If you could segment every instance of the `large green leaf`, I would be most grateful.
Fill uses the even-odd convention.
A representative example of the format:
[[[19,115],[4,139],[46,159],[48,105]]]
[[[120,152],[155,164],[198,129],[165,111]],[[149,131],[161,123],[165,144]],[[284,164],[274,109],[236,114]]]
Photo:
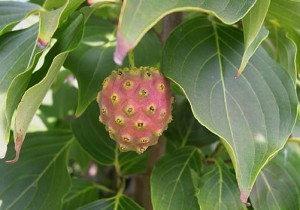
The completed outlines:
[[[50,88],[54,81],[69,52],[74,49],[82,38],[83,28],[83,15],[78,15],[74,21],[72,21],[62,33],[60,40],[56,44],[51,50],[48,55],[48,57],[52,57],[53,55],[53,59],[46,61],[39,71],[48,71],[45,77],[37,84],[29,88],[24,94],[17,108],[16,114],[15,127],[15,141],[16,157],[12,162],[18,161],[18,155],[29,125],[34,115],[41,103],[47,92]],[[72,39],[69,38],[72,37]]]
[[[24,18],[32,11],[40,8],[39,6],[31,3],[12,2],[6,1],[2,1],[4,2],[0,2],[0,35],[1,35],[7,31],[11,30],[14,26],[17,23]]]
[[[217,210],[226,209],[240,209],[238,210],[246,209],[246,206],[240,201],[239,196],[239,191],[234,174],[230,170],[225,164],[221,161],[216,160],[215,165],[211,166],[208,166],[209,168],[206,173],[205,173],[198,179],[200,180],[199,191],[197,194],[198,202],[201,209],[213,209]]]
[[[243,74],[236,80],[234,76],[241,61],[243,50],[243,36],[240,30],[233,27],[220,25],[209,21],[204,17],[200,17],[191,20],[179,26],[169,37],[165,46],[163,56],[163,69],[165,74],[180,86],[185,93],[192,107],[193,113],[200,123],[221,137],[234,165],[241,194],[241,201],[246,202],[258,173],[261,169],[276,152],[282,148],[291,132],[294,125],[297,112],[297,98],[293,82],[287,72],[282,69],[280,65],[274,62],[262,48],[258,49],[249,62]]]
[[[269,18],[281,25],[287,27],[295,28],[300,29],[299,21],[300,15],[299,10],[300,12],[300,4],[299,0],[298,2],[294,0],[272,0],[270,4],[269,10],[268,14]]]
[[[106,165],[112,165],[114,162],[116,146],[114,142],[110,139],[105,128],[103,124],[99,122],[98,118],[99,112],[97,104],[93,103],[81,116],[72,122],[72,126],[73,132],[80,145],[94,158],[100,163]]]
[[[76,116],[80,116],[92,101],[94,101],[98,93],[102,87],[102,82],[107,76],[111,74],[112,70],[116,69],[116,65],[113,60],[113,52],[115,48],[115,39],[114,34],[115,26],[106,20],[94,17],[91,17],[87,23],[83,40],[80,46],[74,51],[70,55],[66,60],[65,67],[72,71],[78,80],[79,89],[78,106],[76,112]],[[136,66],[154,66],[159,62],[161,50],[160,48],[160,44],[156,36],[152,33],[148,33],[142,40],[135,50],[136,54],[135,59]],[[126,61],[124,65],[129,64]]]
[[[67,150],[72,141],[70,133],[55,131],[57,132],[39,132],[27,135],[26,142],[22,151],[22,157],[18,163],[14,165],[0,163],[0,170],[1,175],[0,184],[0,203],[1,209],[11,210],[20,209],[41,209],[46,210],[61,209],[62,198],[67,192],[71,184],[67,168]],[[12,150],[7,154],[10,158],[14,155]]]
[[[237,76],[241,74],[243,71],[248,62],[251,57],[255,52],[257,48],[261,43],[268,35],[268,31],[262,27],[270,4],[270,0],[257,0],[254,6],[247,14],[242,20],[243,24],[244,39],[245,49],[241,63],[239,69],[237,73]]]
[[[284,30],[288,32],[287,37],[292,40],[293,40],[294,43],[299,49],[300,45],[300,31],[299,33],[300,26],[298,22],[298,20],[300,17],[300,3],[299,1],[291,0],[272,0],[270,6],[267,18],[268,18],[268,23],[271,23],[272,29],[278,30],[280,33],[284,33]],[[296,61],[298,72],[300,72],[300,53],[298,52],[297,51],[296,60]],[[275,41],[275,49],[277,49],[276,45],[278,44]],[[278,32],[275,31],[275,37]]]
[[[99,193],[97,187],[91,182],[86,180],[80,179],[72,179],[72,185],[70,190],[66,196],[65,197],[63,203],[63,209],[66,210],[70,210],[75,209],[82,206],[86,204],[94,201],[98,199]]]
[[[168,128],[164,133],[168,140],[168,141],[173,147],[178,148],[182,147],[186,145],[201,146],[199,147],[214,143],[220,138],[212,133],[198,122],[195,118],[191,110],[190,105],[187,100],[183,100],[183,101],[175,103],[173,110],[173,120],[168,127]]]
[[[154,209],[158,210],[173,209],[171,210],[184,209],[199,209],[199,208],[195,194],[196,187],[194,186],[193,179],[194,173],[199,174],[202,166],[200,150],[196,148],[192,147],[185,147],[180,149],[169,155],[164,156],[156,165],[152,172],[151,179],[151,196],[153,207]]]
[[[264,44],[265,49],[266,49],[273,58],[274,59],[289,73],[295,84],[296,84],[297,74],[297,67],[296,63],[297,57],[297,47],[295,41],[297,35],[295,31],[295,37],[291,38],[294,34],[289,33],[282,27],[278,27],[278,25],[273,23],[269,23],[268,26],[270,33],[267,40]],[[299,39],[300,41],[300,37],[299,35]]]
[[[118,149],[117,145],[109,136],[103,124],[99,122],[99,110],[98,105],[94,101],[90,106],[78,119],[74,120],[72,124],[73,132],[80,145],[92,156],[95,160],[104,165],[114,165],[119,173],[124,174],[135,173],[143,171],[146,169],[147,161],[146,157],[147,151],[145,154],[139,155],[137,153],[133,152],[120,153]]]
[[[168,1],[154,0],[150,1],[146,0],[125,0],[123,4],[119,22],[119,26],[117,35],[118,41],[114,57],[114,59],[117,64],[121,64],[128,51],[136,46],[146,32],[162,18],[168,14],[175,12],[189,10],[197,10],[212,13],[225,22],[230,24],[235,22],[242,18],[254,4],[256,0],[222,0],[216,1],[202,0]]]
[[[143,208],[137,204],[137,203],[127,196],[125,195],[118,195],[114,197],[107,199],[102,199],[86,205],[78,209],[79,210],[100,210],[98,209],[105,210],[143,210]]]
[[[9,138],[10,122],[12,115],[12,111],[7,115],[7,108],[12,110],[16,107],[6,107],[7,93],[10,86],[14,78],[19,74],[26,70],[30,65],[36,46],[37,39],[38,33],[38,29],[37,24],[31,28],[15,32],[11,32],[4,35],[0,37],[0,79],[0,143],[0,158],[3,158],[5,156],[7,145]]]
[[[300,184],[299,175],[300,171],[299,167],[300,157],[300,148],[298,144],[294,143],[289,143],[286,148],[281,151],[275,158],[262,169],[253,188],[253,190],[250,196],[250,199],[254,209],[261,210],[270,210],[293,209],[300,209]]]

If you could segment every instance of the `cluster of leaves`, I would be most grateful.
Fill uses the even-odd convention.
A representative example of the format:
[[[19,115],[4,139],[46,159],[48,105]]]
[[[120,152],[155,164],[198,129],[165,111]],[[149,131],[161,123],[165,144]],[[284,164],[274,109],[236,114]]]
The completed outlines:
[[[300,24],[300,2],[296,0],[239,0],[203,1],[117,0],[33,0],[25,3],[0,0],[0,158],[5,158],[9,164],[0,163],[0,209],[143,209],[144,203],[137,197],[150,180],[151,202],[154,209],[246,209],[249,204],[255,209],[300,209],[300,182],[298,178],[300,157],[300,122],[297,118],[297,90],[300,61]],[[160,141],[163,152],[159,151],[161,156],[152,171],[153,155],[159,156],[155,147],[140,156],[132,152],[120,153],[115,142],[111,141],[103,125],[98,122],[99,111],[95,99],[104,78],[120,66],[128,66],[127,53],[134,48],[135,66],[157,66],[170,79],[177,101],[173,109],[174,119]],[[166,39],[162,38],[168,23],[161,21],[166,15],[180,11],[181,22]],[[137,178],[150,175],[151,179],[145,179],[141,187]]]

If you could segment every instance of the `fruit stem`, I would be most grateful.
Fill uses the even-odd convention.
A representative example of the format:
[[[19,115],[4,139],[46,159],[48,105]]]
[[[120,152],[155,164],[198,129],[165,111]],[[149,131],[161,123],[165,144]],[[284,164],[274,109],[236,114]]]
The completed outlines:
[[[131,68],[135,67],[134,54],[134,50],[133,49],[129,51],[128,56],[129,61],[129,65]]]

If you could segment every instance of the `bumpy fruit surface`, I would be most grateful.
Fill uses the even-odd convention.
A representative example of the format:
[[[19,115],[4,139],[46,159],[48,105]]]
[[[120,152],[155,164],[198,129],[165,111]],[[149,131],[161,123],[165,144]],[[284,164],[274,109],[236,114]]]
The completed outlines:
[[[171,114],[173,99],[169,88],[169,84],[165,77],[155,68],[147,67],[142,67],[140,68],[127,68],[113,72],[110,76],[105,79],[103,83],[103,89],[99,92],[97,100],[100,108],[100,115],[99,120],[106,125],[106,128],[109,133],[111,138],[118,142],[120,151],[128,151],[133,150],[139,153],[143,153],[148,147],[157,143],[159,137],[166,128],[168,123],[173,119]]]

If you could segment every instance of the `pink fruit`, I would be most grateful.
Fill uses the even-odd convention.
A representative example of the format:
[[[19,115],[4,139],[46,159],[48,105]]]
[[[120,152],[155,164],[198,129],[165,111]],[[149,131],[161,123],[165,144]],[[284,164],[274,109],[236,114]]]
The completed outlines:
[[[141,68],[122,69],[115,71],[103,81],[103,88],[101,92],[99,92],[97,100],[99,104],[100,112],[99,120],[106,125],[106,128],[109,133],[111,138],[118,142],[120,151],[128,151],[132,150],[142,154],[148,147],[157,143],[159,137],[163,131],[167,129],[167,124],[173,119],[171,114],[173,99],[169,88],[169,84],[165,77],[156,69],[151,67],[139,67]]]

